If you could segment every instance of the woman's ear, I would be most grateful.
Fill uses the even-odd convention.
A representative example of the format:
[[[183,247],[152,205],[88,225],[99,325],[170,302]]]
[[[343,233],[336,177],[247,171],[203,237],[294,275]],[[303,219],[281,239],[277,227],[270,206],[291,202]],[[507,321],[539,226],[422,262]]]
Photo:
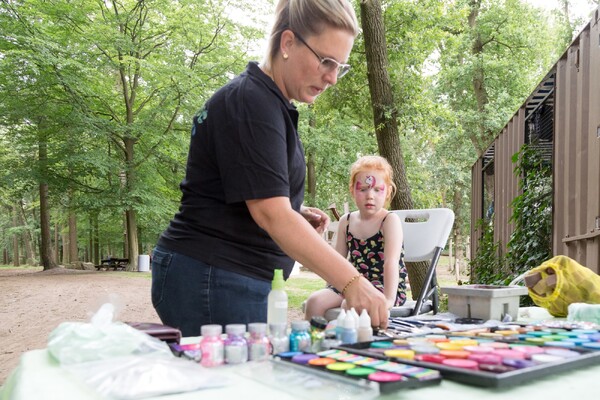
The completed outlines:
[[[285,59],[287,59],[295,43],[295,34],[289,29],[282,32],[280,40],[280,50],[281,56]]]

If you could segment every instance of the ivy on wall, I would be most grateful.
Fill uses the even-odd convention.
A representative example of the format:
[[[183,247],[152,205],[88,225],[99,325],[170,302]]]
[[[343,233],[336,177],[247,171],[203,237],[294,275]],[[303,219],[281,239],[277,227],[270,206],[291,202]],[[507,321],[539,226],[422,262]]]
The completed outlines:
[[[546,161],[536,146],[526,144],[513,156],[512,161],[516,164],[514,172],[519,179],[519,188],[521,193],[511,202],[512,214],[510,222],[514,224],[514,230],[507,245],[507,250],[505,255],[501,252],[502,247],[500,242],[494,242],[494,234],[493,218],[488,222],[480,221],[483,232],[475,258],[470,262],[472,274],[471,279],[472,283],[506,285],[520,275],[552,257],[552,167],[550,161]]]
[[[517,276],[537,266],[552,257],[552,167],[550,162],[545,160],[535,146],[529,145],[524,145],[519,152],[513,156],[513,163],[517,164],[514,171],[517,176],[521,178],[518,185],[522,193],[514,199],[511,205],[513,212],[510,222],[514,224],[515,228],[508,243],[506,261],[510,272]]]

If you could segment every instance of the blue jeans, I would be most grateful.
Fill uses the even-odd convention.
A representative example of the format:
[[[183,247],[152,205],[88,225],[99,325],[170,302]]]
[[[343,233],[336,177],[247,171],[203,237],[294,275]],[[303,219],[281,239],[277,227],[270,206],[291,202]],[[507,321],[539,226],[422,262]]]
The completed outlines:
[[[151,294],[152,302],[163,324],[180,329],[183,336],[200,336],[200,326],[208,324],[219,324],[223,326],[234,323],[247,324],[253,322],[267,322],[267,300],[272,283],[231,272],[221,268],[211,266],[189,257],[157,246],[153,251],[152,264],[152,283]]]

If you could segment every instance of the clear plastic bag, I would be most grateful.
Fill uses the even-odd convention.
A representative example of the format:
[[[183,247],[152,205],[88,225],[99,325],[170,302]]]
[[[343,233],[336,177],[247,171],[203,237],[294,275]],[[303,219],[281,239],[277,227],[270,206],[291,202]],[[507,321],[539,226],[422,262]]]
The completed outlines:
[[[219,386],[228,385],[228,379],[193,362],[174,357],[167,344],[124,323],[113,321],[114,307],[111,303],[105,303],[92,318],[90,323],[66,322],[59,325],[49,336],[48,350],[52,357],[65,369],[104,396],[116,399],[136,399],[173,393],[177,393]]]
[[[191,391],[228,385],[229,380],[217,372],[208,369],[192,361],[175,357],[150,359],[139,356],[128,356],[68,365],[63,367],[73,375],[77,376],[101,395],[114,399],[130,400]]]
[[[92,318],[90,323],[74,322],[63,322],[49,334],[48,349],[49,353],[62,365],[107,359],[129,355],[139,355],[163,357],[173,357],[167,344],[140,331],[122,322],[113,322],[114,307],[110,302],[102,305],[98,311]]]

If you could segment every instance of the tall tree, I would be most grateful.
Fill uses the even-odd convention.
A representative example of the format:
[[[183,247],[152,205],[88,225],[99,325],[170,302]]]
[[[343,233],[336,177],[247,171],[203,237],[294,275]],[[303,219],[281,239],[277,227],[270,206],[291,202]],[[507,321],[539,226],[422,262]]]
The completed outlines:
[[[388,61],[385,30],[381,2],[377,0],[361,0],[360,5],[361,24],[363,29],[365,44],[369,89],[371,96],[371,104],[373,111],[373,120],[380,154],[390,162],[394,171],[394,178],[398,191],[391,204],[392,209],[410,209],[414,208],[410,190],[410,186],[407,180],[399,135],[397,120],[397,109],[394,103],[393,94],[388,72]]]
[[[518,0],[499,2],[484,0],[462,0],[455,3],[453,13],[458,16],[464,15],[461,25],[455,26],[440,47],[441,51],[439,80],[445,101],[457,115],[462,128],[458,133],[466,134],[478,156],[482,154],[552,63],[557,53],[552,48],[553,34],[549,34],[546,20],[539,11]]]
[[[48,199],[48,186],[47,179],[48,173],[47,164],[48,158],[46,134],[43,130],[43,123],[38,125],[38,131],[39,137],[38,141],[39,165],[39,174],[40,178],[39,185],[40,213],[41,238],[40,245],[40,253],[42,265],[44,270],[54,269],[58,267],[52,253],[50,223],[50,207]]]
[[[0,17],[1,30],[10,34],[0,36],[2,87],[15,94],[14,98],[2,103],[5,126],[17,127],[25,121],[35,121],[38,115],[45,115],[51,128],[46,142],[49,196],[65,209],[51,215],[64,216],[83,209],[105,221],[107,234],[99,239],[114,250],[117,246],[107,236],[119,236],[119,224],[114,220],[124,215],[128,253],[134,269],[137,260],[139,215],[148,229],[142,229],[153,243],[176,208],[177,186],[182,174],[191,116],[214,89],[242,70],[246,52],[263,31],[251,25],[254,2],[244,0],[235,5],[248,11],[245,22],[237,25],[230,20],[229,1],[151,0],[51,2],[39,8],[36,0],[25,0],[21,2],[3,2]],[[72,214],[70,226],[75,233]]]

